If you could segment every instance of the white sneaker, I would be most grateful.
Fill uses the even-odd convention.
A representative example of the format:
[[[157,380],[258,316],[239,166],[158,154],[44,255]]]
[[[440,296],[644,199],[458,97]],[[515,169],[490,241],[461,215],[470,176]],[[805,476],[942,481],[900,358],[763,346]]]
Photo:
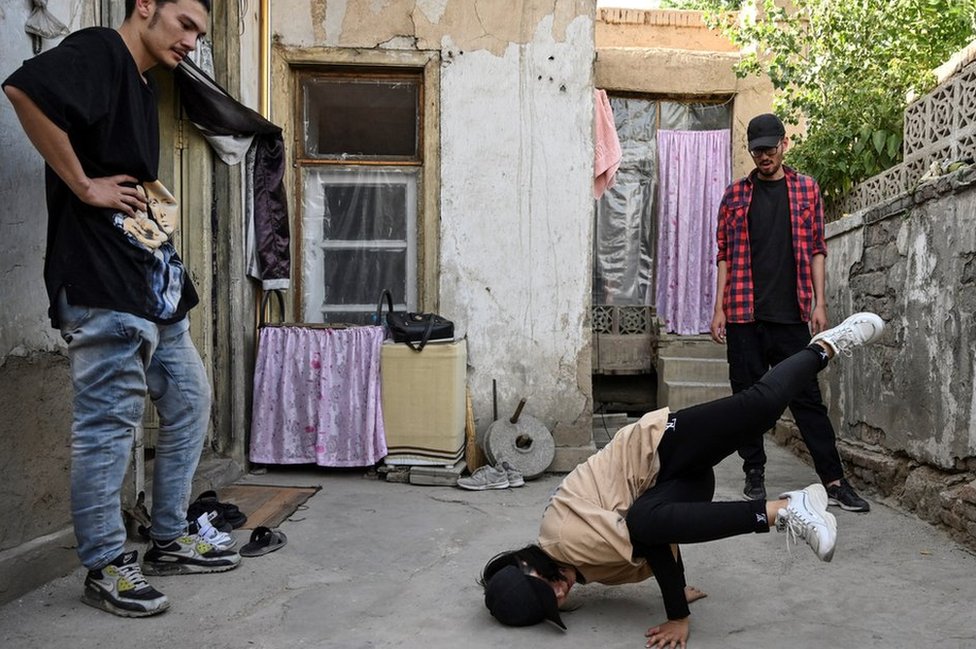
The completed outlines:
[[[812,338],[811,343],[821,341],[825,343],[837,354],[851,355],[851,349],[858,346],[870,344],[880,338],[884,328],[884,322],[878,315],[868,312],[861,312],[850,316],[837,326],[819,333]]]
[[[470,476],[457,479],[457,486],[464,489],[477,491],[493,489],[504,489],[510,486],[507,474],[504,468],[485,465],[476,470]]]
[[[837,526],[835,517],[827,511],[828,497],[825,488],[820,484],[813,484],[802,490],[787,492],[778,496],[789,500],[788,507],[779,509],[776,525],[777,531],[788,533],[787,544],[796,543],[798,539],[804,539],[822,561],[829,562],[832,558],[836,544]]]
[[[510,487],[522,487],[525,483],[522,473],[507,461],[503,460],[500,464],[500,467],[505,471]]]
[[[203,539],[219,550],[228,550],[234,548],[237,543],[237,539],[230,534],[221,531],[215,528],[211,522],[216,516],[216,512],[205,512],[198,517],[196,522],[198,527],[197,534]]]

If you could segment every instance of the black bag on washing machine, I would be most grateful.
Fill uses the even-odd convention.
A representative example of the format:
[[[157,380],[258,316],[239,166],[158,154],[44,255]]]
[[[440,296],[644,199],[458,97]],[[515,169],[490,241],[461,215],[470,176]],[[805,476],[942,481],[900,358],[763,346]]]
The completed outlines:
[[[454,326],[453,322],[434,313],[420,313],[401,311],[394,311],[392,293],[388,290],[384,290],[381,295],[377,307],[375,319],[378,324],[384,322],[383,305],[385,299],[388,309],[385,315],[385,323],[391,337],[395,342],[407,344],[413,350],[419,352],[431,341],[454,341]]]

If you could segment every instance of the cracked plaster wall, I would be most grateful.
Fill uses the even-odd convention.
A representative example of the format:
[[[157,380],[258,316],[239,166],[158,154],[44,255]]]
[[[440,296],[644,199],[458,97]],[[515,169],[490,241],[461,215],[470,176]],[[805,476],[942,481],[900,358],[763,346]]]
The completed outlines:
[[[969,169],[969,178],[930,184],[926,194],[904,197],[898,203],[844,218],[828,226],[828,300],[833,320],[853,310],[876,310],[889,324],[881,344],[855,354],[827,372],[828,407],[837,421],[839,435],[864,448],[905,455],[919,462],[950,471],[976,469],[976,387],[974,380],[976,340],[972,324],[976,319],[976,191],[971,185],[976,177]]]
[[[435,50],[440,52],[440,312],[455,320],[459,335],[468,334],[470,381],[477,427],[482,432],[492,422],[492,380],[497,380],[499,416],[510,414],[521,397],[527,398],[526,411],[553,428],[558,449],[553,469],[569,469],[592,451],[589,310],[592,200],[592,106],[595,0],[558,0],[503,3],[492,0],[286,0],[274,3],[275,42],[286,47],[336,47]]]
[[[43,160],[27,139],[6,96],[0,97],[0,204],[4,205],[0,213],[0,471],[5,477],[5,488],[0,491],[0,517],[9,522],[0,527],[0,552],[65,527],[69,522],[67,507],[71,388],[67,362],[58,333],[51,328],[47,313],[48,301],[42,277],[47,224]],[[23,30],[31,8],[31,2],[4,2],[0,4],[0,79],[4,79],[33,54],[31,39]],[[90,0],[49,0],[47,9],[72,30],[95,23],[95,3]],[[57,41],[44,41],[44,50],[53,47]],[[0,584],[0,600],[5,587]]]

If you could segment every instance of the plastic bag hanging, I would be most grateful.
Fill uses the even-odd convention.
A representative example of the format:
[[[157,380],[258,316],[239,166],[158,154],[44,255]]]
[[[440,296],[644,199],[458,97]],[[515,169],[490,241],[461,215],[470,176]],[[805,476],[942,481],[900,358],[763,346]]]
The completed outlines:
[[[47,0],[32,0],[33,9],[25,25],[25,31],[31,35],[34,54],[39,54],[43,44],[43,39],[51,39],[68,34],[70,30],[47,10]]]

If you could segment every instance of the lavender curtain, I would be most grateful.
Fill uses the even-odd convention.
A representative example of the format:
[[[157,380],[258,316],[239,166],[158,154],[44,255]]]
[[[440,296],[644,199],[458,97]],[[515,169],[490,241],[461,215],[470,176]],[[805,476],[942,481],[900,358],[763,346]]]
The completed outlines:
[[[658,134],[659,156],[659,225],[656,306],[667,331],[683,335],[709,332],[714,305],[716,274],[716,234],[717,212],[724,191],[730,181],[730,129],[707,131],[660,130]]]
[[[387,454],[380,393],[380,351],[384,336],[384,328],[375,326],[330,329],[295,326],[277,326],[261,328],[254,383],[254,398],[251,431],[250,458],[252,462],[271,464],[313,463],[331,467],[360,467],[374,465]]]

